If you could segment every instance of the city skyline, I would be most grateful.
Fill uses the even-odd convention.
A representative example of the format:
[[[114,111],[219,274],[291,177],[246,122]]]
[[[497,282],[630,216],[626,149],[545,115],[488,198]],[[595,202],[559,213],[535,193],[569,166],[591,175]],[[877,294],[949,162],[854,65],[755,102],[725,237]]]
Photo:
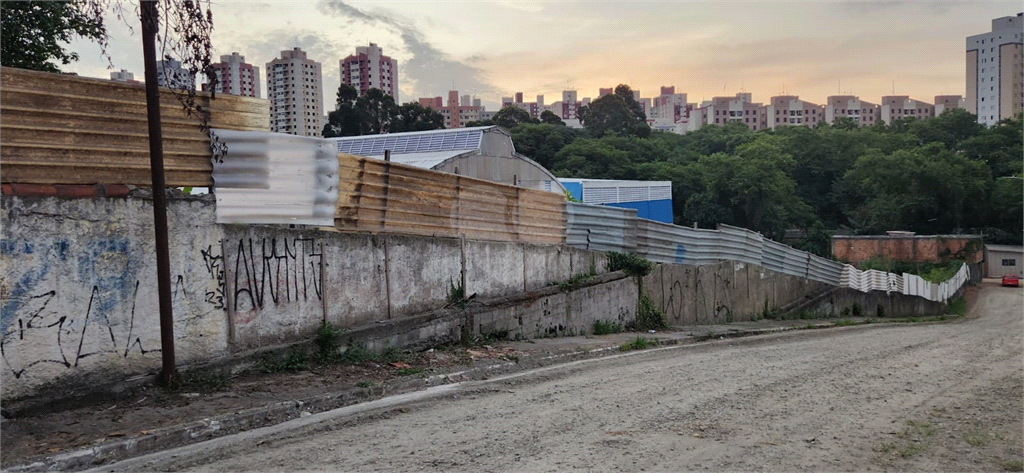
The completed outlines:
[[[535,1],[472,2],[435,5],[416,2],[347,2],[327,0],[315,2],[214,3],[214,57],[238,51],[256,65],[274,59],[281,51],[299,47],[324,66],[324,97],[329,111],[341,78],[338,62],[358,47],[374,42],[399,63],[399,94],[407,103],[421,97],[445,96],[450,89],[479,98],[489,110],[497,110],[502,97],[521,92],[532,101],[537,94],[553,102],[565,90],[577,90],[580,97],[596,97],[598,89],[623,83],[640,90],[643,97],[654,97],[661,86],[674,86],[693,103],[747,91],[764,103],[772,96],[787,94],[821,105],[829,95],[855,95],[872,102],[884,95],[905,95],[928,102],[934,95],[965,95],[965,37],[988,31],[993,18],[1016,15],[1021,9],[1019,2],[886,1],[732,2],[715,3],[688,1],[629,4],[619,2],[583,3]],[[142,75],[138,25],[133,37],[124,23],[108,15],[114,70],[125,69]],[[107,78],[111,72],[96,46],[77,41],[71,46],[83,59],[63,69],[85,76]]]

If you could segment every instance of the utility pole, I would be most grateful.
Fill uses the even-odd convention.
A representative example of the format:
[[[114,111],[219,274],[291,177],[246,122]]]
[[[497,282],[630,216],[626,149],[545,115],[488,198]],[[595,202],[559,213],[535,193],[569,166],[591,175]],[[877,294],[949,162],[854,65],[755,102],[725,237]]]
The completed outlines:
[[[160,108],[160,96],[158,87],[155,40],[159,25],[159,16],[157,0],[140,1],[142,28],[149,139],[151,158],[152,192],[154,203],[154,223],[157,266],[162,360],[161,383],[166,387],[174,387],[177,383],[177,375],[175,367],[175,358],[168,242],[168,232],[166,210],[166,187],[163,162],[162,135]]]

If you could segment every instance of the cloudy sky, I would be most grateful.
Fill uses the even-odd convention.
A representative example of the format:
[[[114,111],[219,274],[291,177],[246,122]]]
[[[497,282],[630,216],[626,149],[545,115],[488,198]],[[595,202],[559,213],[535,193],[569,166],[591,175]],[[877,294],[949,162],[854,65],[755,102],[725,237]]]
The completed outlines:
[[[213,0],[215,54],[241,53],[265,75],[265,63],[297,45],[323,65],[326,100],[334,96],[340,81],[339,60],[355,51],[355,47],[375,42],[399,62],[400,100],[404,102],[427,96],[444,96],[452,89],[481,98],[491,111],[498,108],[501,98],[522,91],[527,102],[543,93],[546,104],[560,100],[562,90],[577,90],[580,97],[596,97],[598,88],[627,83],[647,97],[658,95],[659,86],[674,86],[692,102],[743,91],[752,93],[755,102],[767,102],[771,96],[785,93],[822,104],[828,95],[851,94],[871,102],[893,93],[931,102],[936,94],[965,94],[965,37],[989,31],[992,18],[1013,15],[1022,10],[1020,1],[901,1],[827,0],[743,2],[733,1],[596,1],[581,2],[546,0],[349,1],[335,0],[250,2]],[[128,69],[141,79],[143,70],[138,21],[129,27],[112,16],[107,22],[112,36],[109,52],[116,69]],[[94,45],[76,42],[71,47],[82,55],[79,63],[64,68],[86,76],[109,78],[107,63]]]

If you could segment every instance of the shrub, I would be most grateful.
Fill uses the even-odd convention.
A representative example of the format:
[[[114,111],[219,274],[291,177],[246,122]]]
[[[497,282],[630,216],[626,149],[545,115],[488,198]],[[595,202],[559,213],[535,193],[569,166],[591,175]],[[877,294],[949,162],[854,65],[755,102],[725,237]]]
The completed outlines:
[[[647,276],[654,268],[654,264],[635,253],[629,253],[607,252],[607,261],[606,268],[609,272],[622,270],[628,275],[639,277]]]
[[[667,327],[667,323],[664,314],[654,306],[653,302],[647,294],[641,294],[638,303],[635,318],[632,324],[629,324],[629,328],[635,331],[642,331],[660,329]]]
[[[604,335],[609,334],[621,332],[622,326],[620,323],[612,321],[595,320],[593,324],[593,335]]]

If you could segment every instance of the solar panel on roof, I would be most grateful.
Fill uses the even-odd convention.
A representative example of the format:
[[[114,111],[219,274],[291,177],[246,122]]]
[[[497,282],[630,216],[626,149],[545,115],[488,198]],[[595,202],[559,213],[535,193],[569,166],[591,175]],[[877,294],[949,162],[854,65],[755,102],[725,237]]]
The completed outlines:
[[[356,137],[349,137],[336,139],[338,151],[361,156],[383,155],[385,150],[389,150],[394,154],[416,153],[461,150],[471,150],[480,148],[484,129],[467,129],[465,130],[442,130],[430,132],[399,133],[387,135],[372,135]]]

